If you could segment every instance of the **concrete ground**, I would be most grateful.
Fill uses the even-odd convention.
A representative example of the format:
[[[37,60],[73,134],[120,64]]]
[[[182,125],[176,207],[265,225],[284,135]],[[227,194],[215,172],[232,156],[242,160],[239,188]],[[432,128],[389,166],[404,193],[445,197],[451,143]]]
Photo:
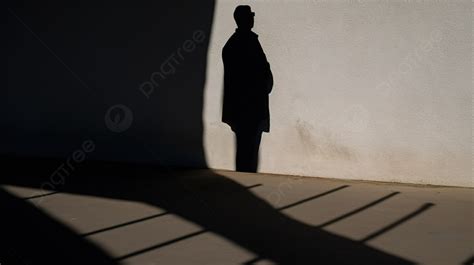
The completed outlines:
[[[474,251],[473,216],[474,189],[464,188],[421,186],[350,181],[217,171],[162,171],[96,166],[91,170],[78,170],[60,181],[48,175],[32,176],[34,166],[4,179],[0,191],[2,206],[2,235],[5,243],[2,264],[74,264],[331,264],[472,264]]]

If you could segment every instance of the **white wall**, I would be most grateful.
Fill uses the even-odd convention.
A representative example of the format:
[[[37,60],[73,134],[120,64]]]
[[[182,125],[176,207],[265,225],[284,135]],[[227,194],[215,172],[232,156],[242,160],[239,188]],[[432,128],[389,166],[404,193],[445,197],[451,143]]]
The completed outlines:
[[[463,186],[473,186],[472,171],[472,66],[471,59],[472,1],[255,1],[217,1],[209,48],[204,107],[204,139],[207,161],[211,168],[234,169],[234,136],[229,127],[220,121],[221,113],[223,73],[221,49],[235,29],[232,13],[236,5],[248,3],[256,13],[254,30],[258,35],[273,70],[275,87],[270,97],[271,133],[263,135],[260,157],[260,172],[352,179],[356,179]]]

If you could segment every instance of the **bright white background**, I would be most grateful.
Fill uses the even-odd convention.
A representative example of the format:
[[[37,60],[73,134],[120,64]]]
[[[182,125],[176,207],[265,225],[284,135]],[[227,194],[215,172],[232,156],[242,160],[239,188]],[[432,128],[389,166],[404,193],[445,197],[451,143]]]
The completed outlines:
[[[468,1],[253,1],[248,3],[256,13],[254,30],[258,35],[272,68],[275,86],[270,98],[271,132],[263,135],[260,157],[260,172],[338,178],[465,186],[473,186],[472,173],[472,39],[472,3]],[[235,29],[232,13],[236,6],[247,2],[217,0],[209,49],[204,108],[204,139],[207,161],[211,168],[234,169],[234,136],[229,127],[220,121],[221,113],[223,73],[221,49]]]

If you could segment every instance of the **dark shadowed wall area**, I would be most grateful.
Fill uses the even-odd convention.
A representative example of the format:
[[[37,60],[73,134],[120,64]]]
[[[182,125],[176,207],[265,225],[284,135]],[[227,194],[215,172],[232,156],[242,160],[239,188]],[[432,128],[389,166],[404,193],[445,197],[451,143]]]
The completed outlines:
[[[65,8],[49,7],[11,8],[7,10],[7,79],[6,100],[2,105],[2,113],[7,113],[1,128],[0,155],[59,157],[68,157],[85,143],[93,143],[92,151],[86,153],[88,159],[93,159],[136,162],[151,162],[158,165],[206,167],[202,142],[202,113],[207,51],[214,6],[213,1],[203,1],[180,3],[172,1],[154,1],[151,5],[140,8],[105,6],[101,8]]]

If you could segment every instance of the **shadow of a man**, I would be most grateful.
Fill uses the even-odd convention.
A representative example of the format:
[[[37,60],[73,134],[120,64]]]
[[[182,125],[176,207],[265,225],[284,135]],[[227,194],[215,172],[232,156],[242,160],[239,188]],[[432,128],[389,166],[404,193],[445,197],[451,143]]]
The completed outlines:
[[[222,121],[230,126],[236,135],[236,171],[257,172],[258,164],[258,154],[262,132],[269,132],[270,127],[269,116],[269,103],[268,96],[272,89],[273,83],[273,79],[271,71],[264,52],[258,40],[258,35],[251,31],[254,25],[254,17],[255,13],[251,11],[251,7],[246,5],[236,6],[234,13],[234,18],[237,25],[237,29],[224,46],[222,54],[224,66],[224,91]]]

